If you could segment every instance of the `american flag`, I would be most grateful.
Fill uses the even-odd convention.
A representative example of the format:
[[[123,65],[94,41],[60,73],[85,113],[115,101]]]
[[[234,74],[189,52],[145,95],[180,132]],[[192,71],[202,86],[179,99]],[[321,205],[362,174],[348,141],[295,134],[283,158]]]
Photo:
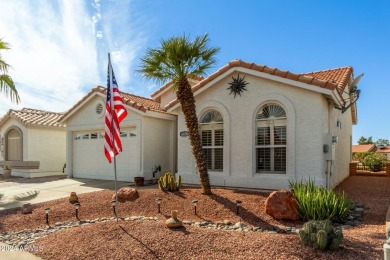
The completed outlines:
[[[112,67],[111,62],[109,57],[108,69],[107,80],[107,97],[106,102],[105,125],[105,136],[104,151],[107,158],[110,163],[112,162],[112,158],[120,152],[122,151],[122,146],[120,138],[120,123],[127,115],[127,111],[124,106],[122,98],[119,91],[118,87]]]

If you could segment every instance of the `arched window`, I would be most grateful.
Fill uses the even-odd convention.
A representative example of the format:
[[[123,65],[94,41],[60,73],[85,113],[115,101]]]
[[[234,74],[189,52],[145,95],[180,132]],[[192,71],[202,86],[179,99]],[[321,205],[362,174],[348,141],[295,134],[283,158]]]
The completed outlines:
[[[224,141],[223,118],[221,113],[213,109],[210,109],[203,113],[199,120],[200,124],[200,129],[202,146],[207,165],[207,169],[211,171],[223,171],[223,149]]]
[[[255,142],[256,156],[256,173],[286,173],[286,157],[287,135],[286,127],[287,119],[285,110],[280,106],[276,104],[265,104],[258,112],[256,118],[256,138]]]

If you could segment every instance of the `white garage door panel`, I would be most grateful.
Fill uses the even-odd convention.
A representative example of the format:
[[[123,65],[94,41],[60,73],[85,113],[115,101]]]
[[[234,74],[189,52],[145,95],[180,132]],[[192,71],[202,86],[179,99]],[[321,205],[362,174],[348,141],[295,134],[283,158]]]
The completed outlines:
[[[82,137],[89,133],[88,137],[90,138],[92,133],[97,133],[92,131],[90,132],[85,132],[75,133],[73,136],[73,176],[77,178],[86,178],[97,179],[114,180],[114,163],[109,164],[104,154],[104,138],[100,135],[98,139],[82,139]],[[133,181],[133,177],[138,175],[140,170],[139,163],[140,165],[139,154],[139,146],[138,144],[139,136],[132,136],[128,135],[121,138],[123,151],[116,156],[117,174],[117,179],[124,181]],[[129,132],[129,129],[125,129],[121,131]],[[81,138],[74,139],[77,134]],[[103,130],[98,131],[103,133]]]

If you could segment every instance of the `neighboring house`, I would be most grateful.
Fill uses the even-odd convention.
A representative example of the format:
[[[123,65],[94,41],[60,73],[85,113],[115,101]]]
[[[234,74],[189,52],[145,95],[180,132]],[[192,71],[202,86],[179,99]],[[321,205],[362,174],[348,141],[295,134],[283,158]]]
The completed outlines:
[[[389,161],[390,159],[390,146],[386,146],[382,148],[376,150],[377,153],[380,153],[386,156]]]
[[[375,144],[367,144],[363,145],[352,145],[352,154],[366,152],[374,152],[378,149],[377,148]]]
[[[121,139],[123,150],[116,158],[117,168],[117,179],[123,181],[133,181],[135,177],[144,177],[149,180],[153,178],[153,167],[160,165],[163,171],[174,171],[175,167],[176,139],[176,116],[169,114],[161,108],[159,103],[153,100],[121,92],[128,114],[121,124]],[[105,109],[106,89],[102,87],[96,87],[63,115],[61,122],[67,124],[67,162],[66,173],[69,177],[114,180],[114,163],[109,164],[104,154]]]
[[[58,120],[64,113],[58,113],[26,108],[19,110],[9,110],[0,120],[0,167],[6,165],[12,166],[12,176],[20,176],[29,178],[56,175],[63,175],[63,170],[66,158],[66,132],[65,125],[59,123]]]
[[[314,179],[317,184],[335,186],[348,176],[352,150],[352,125],[357,123],[357,109],[355,104],[343,114],[339,109],[349,98],[348,90],[354,78],[352,67],[347,67],[302,74],[297,74],[238,60],[234,60],[208,77],[190,81],[195,97],[202,142],[212,185],[269,189],[288,188],[290,180]],[[152,99],[144,98],[122,93],[128,115],[121,124],[123,152],[117,156],[118,179],[132,181],[133,176],[143,176],[147,179],[152,179],[152,168],[156,165],[161,165],[162,171],[173,171],[182,176],[183,183],[200,184],[181,107],[171,89],[170,82],[152,94]],[[104,156],[103,148],[104,140],[104,126],[105,88],[96,87],[62,117],[61,122],[67,124],[67,165],[66,172],[68,176],[101,179],[113,179],[114,174],[113,165],[108,163]],[[338,143],[332,143],[332,136],[338,136]],[[231,92],[233,86],[238,90],[235,94]],[[330,169],[329,182],[327,176],[328,168]]]

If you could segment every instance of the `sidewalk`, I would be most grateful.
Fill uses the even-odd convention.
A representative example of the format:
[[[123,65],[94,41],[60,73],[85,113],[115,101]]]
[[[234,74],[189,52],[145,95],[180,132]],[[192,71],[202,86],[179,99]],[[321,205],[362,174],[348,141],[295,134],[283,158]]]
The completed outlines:
[[[68,197],[72,191],[78,194],[86,193],[108,189],[115,189],[115,182],[113,181],[82,179],[69,179],[61,177],[42,177],[44,178],[24,179],[12,179],[5,181],[0,181],[0,211],[7,209],[20,207],[24,203],[29,203],[34,204],[47,201]],[[117,182],[119,188],[130,185],[130,182]]]
[[[15,249],[17,248],[13,248],[6,244],[0,242],[0,259],[5,260],[35,260],[42,259],[32,254],[27,251],[20,251]]]

